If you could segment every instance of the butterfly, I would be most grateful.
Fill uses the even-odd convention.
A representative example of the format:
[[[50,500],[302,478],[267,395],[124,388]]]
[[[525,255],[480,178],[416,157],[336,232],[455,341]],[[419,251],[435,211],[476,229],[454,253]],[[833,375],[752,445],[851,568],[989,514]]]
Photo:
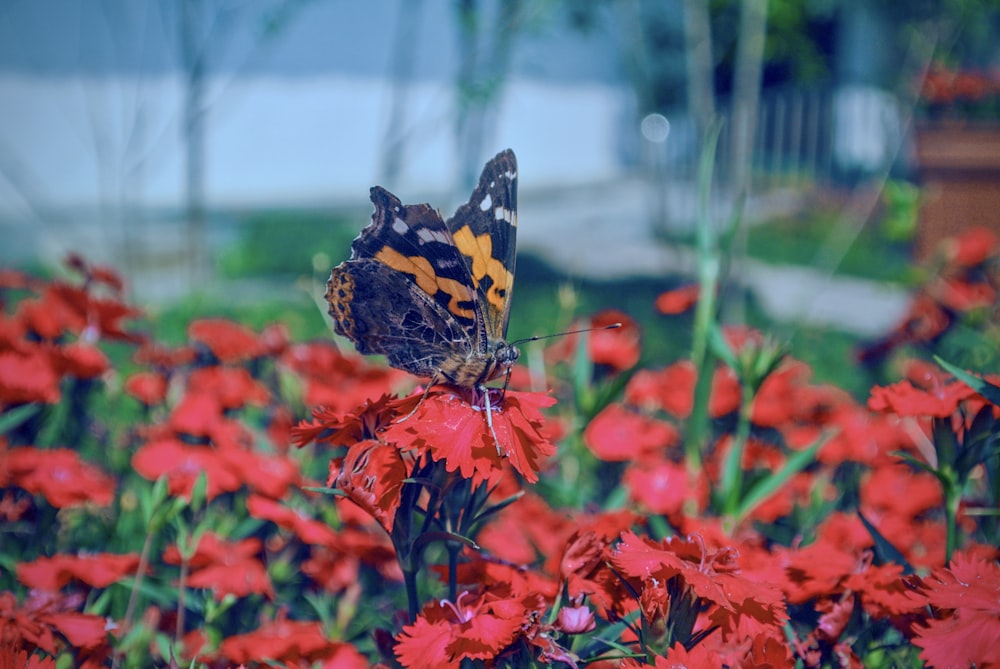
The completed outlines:
[[[489,381],[508,374],[519,355],[517,347],[506,342],[515,267],[517,216],[517,161],[509,148],[487,162],[468,202],[462,205],[447,222],[428,204],[403,205],[397,197],[378,185],[370,189],[374,210],[371,222],[352,243],[350,258],[332,270],[325,295],[336,332],[352,341],[360,354],[383,354],[391,366],[435,382],[480,389]],[[487,420],[490,424],[489,399],[486,392]]]

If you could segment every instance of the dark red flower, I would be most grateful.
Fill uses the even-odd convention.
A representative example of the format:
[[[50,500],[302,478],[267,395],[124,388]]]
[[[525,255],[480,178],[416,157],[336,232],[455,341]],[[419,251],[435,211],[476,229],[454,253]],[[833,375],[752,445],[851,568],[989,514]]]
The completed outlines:
[[[384,438],[405,450],[413,449],[428,453],[433,459],[444,461],[448,471],[457,472],[475,484],[499,478],[505,457],[527,482],[534,483],[543,459],[555,453],[555,448],[541,432],[542,416],[540,409],[553,405],[556,400],[547,394],[487,389],[484,393],[474,389],[435,385],[422,394],[416,394],[399,402],[400,414],[408,417],[398,420],[384,431]],[[492,432],[487,421],[492,421]]]
[[[657,298],[655,302],[656,309],[661,313],[668,315],[676,315],[685,312],[694,306],[698,301],[700,293],[700,284],[691,284],[686,286],[662,293]]]
[[[100,554],[71,555],[65,554],[39,558],[31,562],[23,562],[17,565],[17,576],[19,581],[30,588],[51,591],[57,591],[74,580],[82,582],[94,588],[105,588],[126,576],[135,573],[139,564],[139,555],[134,553],[125,554],[98,553]]]
[[[114,500],[115,481],[96,466],[83,461],[75,451],[63,448],[43,449],[28,446],[11,449],[4,454],[0,453],[0,462],[7,470],[12,483],[30,492],[40,494],[53,506],[60,508],[89,503],[106,506]]]

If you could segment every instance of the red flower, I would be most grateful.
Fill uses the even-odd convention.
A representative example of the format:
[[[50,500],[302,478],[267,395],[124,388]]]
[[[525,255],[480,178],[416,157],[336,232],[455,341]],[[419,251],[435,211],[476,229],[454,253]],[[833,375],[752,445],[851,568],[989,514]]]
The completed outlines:
[[[620,372],[634,367],[638,362],[640,355],[640,331],[638,325],[633,319],[623,312],[609,309],[598,313],[588,320],[573,323],[569,330],[589,328],[605,328],[620,322],[621,327],[610,329],[595,329],[584,333],[587,339],[590,358],[596,365],[605,365],[614,372]],[[572,334],[562,338],[562,341],[549,349],[549,354],[560,360],[573,360],[581,334]]]
[[[697,303],[700,293],[700,288],[699,284],[693,284],[662,293],[658,297],[655,302],[656,309],[661,313],[668,315],[676,315],[685,312],[691,308]]]
[[[165,375],[155,372],[140,372],[130,376],[126,381],[124,387],[126,392],[147,406],[160,404],[166,399],[167,381]]]
[[[528,483],[535,483],[542,459],[555,453],[555,448],[541,432],[542,420],[540,409],[555,404],[555,399],[545,394],[488,389],[483,393],[477,390],[436,385],[421,395],[416,394],[399,402],[400,414],[407,410],[403,407],[417,405],[411,416],[398,421],[385,430],[384,438],[405,450],[414,449],[429,453],[434,460],[444,460],[447,471],[457,472],[475,484],[495,479],[501,474],[504,456]],[[488,420],[492,420],[493,432],[489,427]],[[485,406],[488,393],[489,409]],[[498,443],[503,455],[498,453]]]
[[[75,451],[63,448],[43,449],[28,446],[11,449],[6,454],[6,463],[1,463],[4,456],[0,453],[0,468],[6,468],[12,483],[30,492],[40,494],[54,507],[63,508],[90,502],[102,506],[108,506],[114,499],[115,481],[97,467],[81,460]]]
[[[95,341],[100,338],[104,338],[138,344],[145,339],[142,335],[125,331],[121,320],[142,315],[141,310],[123,303],[117,296],[110,298],[99,298],[91,294],[88,289],[54,282],[47,287],[44,298],[50,308],[65,314],[63,323],[66,330],[76,333],[87,341]]]
[[[980,308],[987,308],[996,304],[997,293],[995,288],[989,284],[978,281],[969,281],[957,278],[943,278],[928,287],[928,291],[932,293],[939,303],[955,312],[965,312]]]
[[[902,381],[885,387],[873,386],[868,403],[869,408],[874,411],[892,412],[900,416],[912,416],[946,418],[954,414],[961,402],[977,394],[971,388],[957,381],[925,390],[917,389],[910,381]]]
[[[708,498],[708,487],[704,477],[700,477],[693,485],[684,465],[665,460],[636,463],[628,468],[623,476],[622,483],[628,489],[630,498],[652,512],[674,517],[682,513],[686,504],[693,503],[696,510],[705,508]]]
[[[247,500],[247,511],[253,517],[272,521],[280,527],[291,530],[303,543],[335,547],[339,545],[338,537],[330,527],[318,521],[312,519],[297,511],[265,497],[258,495],[250,495]]]
[[[658,588],[672,577],[680,577],[687,590],[706,604],[720,607],[711,618],[724,627],[735,625],[742,615],[769,626],[781,626],[786,618],[782,595],[778,589],[766,583],[753,581],[739,575],[735,562],[738,552],[730,547],[710,554],[697,536],[685,540],[673,537],[657,543],[626,531],[612,558],[613,565],[624,575],[640,579],[648,586]]]
[[[960,267],[976,267],[983,264],[991,257],[1000,253],[1000,241],[995,233],[986,227],[973,227],[950,239],[951,246],[948,254],[952,263]]]
[[[176,432],[194,437],[210,438],[223,419],[223,408],[218,399],[214,394],[202,392],[187,392],[173,409],[170,417],[169,424]]]
[[[51,557],[42,557],[30,562],[24,562],[17,565],[17,576],[19,581],[30,588],[51,591],[57,591],[75,579],[95,588],[106,588],[127,575],[135,573],[139,564],[139,554],[117,554],[101,553],[86,555],[58,555]]]
[[[924,581],[929,603],[941,612],[941,616],[928,621],[926,627],[915,626],[913,643],[923,649],[920,656],[928,664],[940,667],[959,666],[963,667],[974,666],[985,667],[1000,666],[1000,598],[1000,566],[995,562],[956,552],[948,568],[936,570]]]
[[[225,319],[200,319],[192,322],[188,328],[188,335],[190,339],[204,345],[221,363],[237,363],[259,357],[265,353],[265,348],[256,334],[249,328]]]
[[[463,591],[454,604],[446,601],[428,606],[412,625],[405,626],[397,638],[396,655],[404,667],[426,669],[449,668],[458,667],[463,659],[490,661],[495,658],[506,648],[512,644],[538,604],[534,596],[501,598],[487,594],[476,596]]]
[[[313,421],[302,421],[292,429],[292,435],[296,445],[303,446],[313,441],[339,446],[348,447],[363,440],[376,438],[384,428],[391,424],[399,414],[398,402],[393,401],[388,395],[382,395],[377,401],[367,400],[353,412],[341,417],[335,411],[325,408],[313,409]]]
[[[245,449],[222,441],[218,449],[221,458],[228,464],[229,468],[249,489],[275,499],[279,499],[285,496],[291,486],[298,484],[302,479],[297,462],[284,455],[274,455]]]
[[[106,643],[106,621],[103,617],[80,613],[75,610],[83,603],[80,596],[66,596],[34,590],[19,607],[13,593],[0,591],[0,637],[6,645],[32,652],[36,648],[55,656],[64,645],[60,638],[64,638],[73,647],[95,649]]]
[[[186,582],[189,587],[211,589],[216,599],[220,601],[228,594],[243,598],[252,593],[262,594],[270,599],[274,597],[273,586],[264,566],[257,557],[263,547],[260,539],[252,537],[235,542],[225,540],[208,531],[201,537],[194,553],[188,561],[191,571]],[[180,564],[182,560],[180,552],[175,546],[169,546],[162,557],[169,564]]]
[[[270,394],[264,386],[253,378],[247,370],[241,367],[237,368],[217,366],[209,366],[194,370],[188,378],[187,389],[190,394],[207,394],[217,399],[221,407],[227,410],[242,408],[246,405],[263,406],[270,400]]]
[[[917,471],[902,463],[895,463],[881,466],[873,470],[861,486],[861,506],[865,513],[877,519],[889,513],[911,521],[934,509],[940,508],[943,502],[940,484],[930,473]]]
[[[35,402],[50,403],[57,403],[61,396],[59,385],[60,378],[57,372],[52,357],[36,347],[24,353],[9,351],[0,352],[0,403],[5,405]]]
[[[172,495],[189,497],[200,473],[205,472],[207,479],[206,497],[210,500],[221,494],[237,490],[242,486],[243,481],[227,459],[216,449],[205,446],[188,445],[176,439],[164,438],[145,443],[133,456],[132,465],[136,472],[148,480],[155,480],[167,474],[169,490]]]
[[[589,424],[584,433],[584,440],[589,449],[601,460],[610,462],[625,461],[638,458],[663,451],[669,447],[678,443],[680,435],[675,427],[667,423],[628,410],[618,403],[612,403],[600,412]]]
[[[0,649],[0,669],[56,669],[57,665],[55,659],[50,657],[42,657],[38,655],[34,655],[24,650],[18,650],[11,646],[3,645]]]
[[[110,368],[110,362],[105,354],[100,349],[93,345],[80,342],[76,342],[56,349],[53,356],[55,364],[62,374],[67,374],[83,379],[90,379],[98,377]]]
[[[330,343],[310,343],[291,346],[282,358],[282,363],[288,366],[306,381],[303,401],[306,405],[327,407],[330,412],[342,414],[351,411],[371,398],[397,392],[402,387],[412,387],[411,377],[407,373],[383,365],[379,366],[367,363],[362,356],[345,356]]]
[[[685,418],[689,416],[693,406],[693,394],[697,373],[691,361],[680,361],[661,370],[640,369],[632,377],[627,384],[625,392],[626,402],[648,410],[660,409],[676,417]]]
[[[323,660],[325,666],[343,667],[347,669],[367,669],[368,663],[358,651],[348,644],[330,640],[318,622],[288,620],[283,618],[266,623],[253,632],[231,636],[222,641],[220,648],[221,653],[232,662],[255,663],[264,658],[270,661],[286,663],[304,661],[311,663]]]
[[[404,482],[408,475],[407,468],[398,450],[393,446],[374,440],[363,440],[351,446],[341,465],[335,468],[331,466],[330,479],[326,484],[344,491],[349,499],[369,513],[387,532],[391,534]]]

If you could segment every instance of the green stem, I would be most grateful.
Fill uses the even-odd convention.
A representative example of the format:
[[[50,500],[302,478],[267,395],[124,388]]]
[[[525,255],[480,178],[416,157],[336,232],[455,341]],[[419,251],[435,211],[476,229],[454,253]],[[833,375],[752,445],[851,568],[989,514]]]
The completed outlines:
[[[121,628],[121,637],[125,638],[132,625],[132,621],[135,611],[137,601],[144,575],[148,567],[151,548],[156,531],[151,527],[146,535],[141,553],[134,583],[129,598],[126,611]],[[117,668],[122,658],[122,652],[120,648],[115,654],[112,664],[113,668]]]
[[[724,515],[732,522],[738,512],[743,485],[743,473],[742,462],[750,432],[753,397],[753,389],[746,384],[742,384],[741,401],[737,427],[729,451],[725,460],[720,484]]]
[[[715,362],[709,348],[711,333],[716,324],[717,314],[716,298],[720,274],[720,267],[716,237],[710,215],[711,184],[715,150],[719,134],[719,127],[717,122],[708,133],[700,158],[699,169],[699,207],[697,232],[697,273],[699,284],[699,297],[695,312],[691,358],[697,374],[694,403],[688,426],[688,438],[685,444],[686,463],[690,479],[696,479],[701,471],[702,455],[707,447],[709,420],[708,405],[710,397],[712,372]]]
[[[945,564],[949,563],[957,546],[957,516],[961,498],[961,487],[953,483],[949,483],[944,486],[945,504],[944,508],[946,529]]]
[[[413,623],[419,613],[420,605],[417,588],[417,570],[407,569],[403,570],[404,583],[408,604],[408,612],[409,622]]]

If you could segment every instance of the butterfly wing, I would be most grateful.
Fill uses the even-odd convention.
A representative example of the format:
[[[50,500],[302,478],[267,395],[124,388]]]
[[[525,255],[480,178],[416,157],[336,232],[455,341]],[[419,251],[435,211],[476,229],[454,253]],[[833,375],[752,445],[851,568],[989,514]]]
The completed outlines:
[[[476,187],[467,203],[461,206],[447,224],[457,248],[465,262],[482,312],[486,334],[489,340],[505,339],[508,325],[516,257],[517,201],[517,164],[514,152],[508,149],[497,155],[486,164]]]
[[[371,199],[375,206],[371,224],[352,243],[351,261],[371,258],[406,276],[445,310],[472,335],[480,328],[483,318],[477,302],[475,287],[467,266],[448,228],[437,211],[426,204],[403,206],[399,199],[384,189],[376,186],[371,189]]]
[[[390,365],[419,376],[434,377],[458,347],[469,347],[467,330],[453,315],[406,275],[375,259],[364,258],[344,262],[333,270],[327,287],[326,300],[337,332],[351,340],[360,354],[385,354]]]

